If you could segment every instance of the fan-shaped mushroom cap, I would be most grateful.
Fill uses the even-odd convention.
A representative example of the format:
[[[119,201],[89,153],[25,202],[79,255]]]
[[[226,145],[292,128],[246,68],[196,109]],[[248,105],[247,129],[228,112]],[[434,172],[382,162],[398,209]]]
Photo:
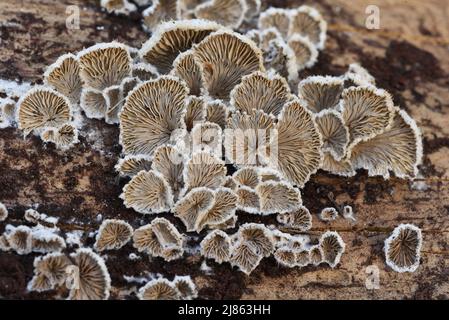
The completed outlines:
[[[136,88],[129,94],[120,116],[120,141],[124,149],[125,153],[135,155],[142,154],[151,155],[157,147],[166,144],[177,137],[172,136],[180,129],[184,127],[183,118],[185,110],[185,100],[187,96],[188,89],[185,83],[176,78],[168,76],[163,76],[155,80],[149,81],[142,84]]]
[[[415,122],[404,110],[395,109],[392,125],[382,133],[366,141],[360,141],[355,143],[348,151],[348,158],[355,169],[362,168],[367,169],[370,176],[382,176],[386,179],[390,177],[389,169],[399,178],[406,178],[413,179],[418,174],[418,167],[421,163],[422,159],[422,140],[420,131]]]
[[[321,236],[319,241],[319,245],[322,251],[323,262],[327,263],[327,264],[333,268],[340,262],[341,257],[345,250],[345,243],[337,232],[328,231]]]
[[[123,247],[131,238],[133,234],[133,230],[131,226],[126,222],[122,220],[110,219],[103,221],[99,229],[94,246],[96,250],[100,251],[109,250],[119,249]]]
[[[236,194],[232,190],[225,188],[220,188],[214,191],[214,201],[212,206],[205,214],[198,217],[195,224],[195,228],[198,233],[206,226],[213,227],[213,226],[223,224],[235,215],[236,208],[238,199]]]
[[[218,264],[229,261],[231,254],[231,247],[232,245],[230,237],[224,232],[220,230],[212,230],[201,242],[201,254],[206,258],[215,260]]]
[[[322,263],[323,258],[323,253],[321,247],[318,245],[314,245],[316,246],[312,246],[309,250],[309,255],[310,263],[314,265],[315,266],[317,266]]]
[[[288,212],[281,213],[277,215],[277,221],[282,224],[286,226],[291,228],[298,229],[301,231],[306,231],[312,228],[312,216],[309,211],[305,206],[300,206],[298,209]]]
[[[250,21],[260,13],[262,5],[262,1],[260,0],[245,0],[247,7],[245,14],[245,21]]]
[[[270,8],[260,14],[258,24],[258,28],[262,30],[274,27],[281,33],[284,38],[286,38],[289,30],[290,20],[290,11],[285,9],[275,8]]]
[[[260,168],[257,169],[260,182],[274,181],[277,182],[282,181],[283,179],[280,173],[276,170],[269,168],[264,167],[262,168],[258,167]]]
[[[260,262],[263,258],[263,255],[257,253],[255,249],[250,244],[246,243],[242,243],[232,249],[232,254],[230,260],[231,266],[237,266],[239,269],[241,271],[248,275],[258,266]]]
[[[208,101],[206,104],[206,120],[217,124],[222,128],[224,129],[226,125],[228,118],[228,107],[220,100],[214,100],[212,101]]]
[[[238,28],[242,23],[245,17],[247,9],[246,0],[210,0],[196,7],[195,12],[196,17],[212,21],[215,21],[227,27],[234,28]]]
[[[173,204],[173,195],[170,187],[162,174],[152,170],[153,171],[141,171],[123,188],[123,192],[120,197],[124,200],[124,205],[128,208],[132,208],[136,211],[143,214],[154,214],[161,213],[165,211],[169,211]]]
[[[263,224],[249,223],[241,225],[237,234],[237,243],[247,244],[254,249],[256,254],[266,257],[270,256],[274,252],[275,246],[275,241],[273,236],[270,230]]]
[[[87,117],[93,119],[104,119],[105,115],[108,108],[108,105],[102,91],[94,89],[88,88],[83,88],[81,95],[80,104],[81,107]]]
[[[18,119],[19,129],[23,130],[25,135],[27,135],[34,130],[37,131],[41,130],[46,127],[58,127],[70,121],[71,117],[71,105],[68,99],[59,93],[49,88],[37,86],[29,91],[18,101]]]
[[[257,29],[251,29],[244,35],[252,41],[260,48],[261,48],[262,41],[263,39],[261,31]]]
[[[146,62],[151,64],[156,67],[161,74],[166,74],[172,69],[173,63],[179,54],[192,48],[193,45],[200,42],[212,32],[218,30],[221,26],[211,21],[199,20],[182,20],[167,22],[160,24],[152,36],[142,47],[140,54],[141,58]]]
[[[288,183],[283,182],[268,181],[259,184],[256,188],[256,193],[258,194],[260,201],[260,212],[265,215],[273,214],[277,213],[288,212],[298,209],[302,203],[301,196],[300,192]]]
[[[335,208],[331,207],[327,207],[329,208],[325,208],[320,212],[320,216],[321,220],[326,221],[331,221],[335,220],[338,216],[338,212]]]
[[[347,177],[351,177],[357,174],[356,173],[356,172],[352,166],[351,162],[345,158],[339,161],[336,160],[332,154],[328,152],[324,152],[323,155],[323,163],[321,168],[324,170],[337,175]]]
[[[202,220],[202,219],[212,207],[214,204],[214,194],[212,190],[203,187],[201,188],[196,188],[191,191],[183,198],[179,200],[174,209],[175,216],[181,219],[186,227],[188,232],[192,232],[196,230],[197,226],[197,222]]]
[[[369,86],[363,87],[351,87],[343,91],[342,95],[343,99],[341,108],[344,121],[349,130],[351,141],[362,140],[366,140],[375,136],[385,131],[392,123],[394,115],[394,109],[392,99],[389,93],[384,90]]]
[[[288,181],[301,187],[307,182],[312,174],[316,172],[321,165],[323,156],[321,151],[322,141],[314,120],[312,114],[297,101],[294,101],[287,104],[280,115],[277,127],[277,160],[274,167],[279,170]],[[273,168],[273,162],[269,165]],[[273,146],[274,142],[269,144]]]
[[[0,222],[2,222],[6,220],[8,216],[8,211],[6,207],[3,203],[0,202]]]
[[[318,55],[318,51],[314,45],[309,39],[302,36],[298,34],[296,34],[289,38],[288,42],[288,46],[291,48],[295,55],[296,59],[297,70],[300,71],[305,68],[309,68],[313,66],[317,61]]]
[[[268,50],[270,46],[270,42],[273,40],[280,40],[284,42],[283,37],[279,31],[276,28],[272,27],[261,31],[261,42],[259,45],[260,48],[264,51],[264,50]]]
[[[150,64],[140,62],[142,63],[139,63],[133,64],[132,69],[132,77],[135,77],[139,79],[143,82],[150,80],[152,80],[158,77],[159,77],[159,73],[155,67]]]
[[[60,236],[54,233],[52,229],[46,228],[39,226],[32,229],[32,236],[31,243],[32,251],[40,253],[59,252],[66,248],[66,244],[64,239]]]
[[[201,69],[194,59],[193,50],[188,50],[178,55],[178,56],[173,63],[173,68],[171,72],[173,75],[178,77],[186,82],[190,90],[189,94],[195,96],[201,96],[202,84]]]
[[[327,23],[322,17],[320,13],[315,9],[311,7],[307,6],[302,6],[291,12],[290,25],[288,31],[290,37],[294,35],[294,34],[298,34],[304,37],[308,37],[313,44],[319,49],[323,49],[325,44],[327,28]]]
[[[152,162],[152,157],[141,155],[136,156],[127,156],[124,158],[119,160],[116,166],[115,165],[115,170],[123,177],[129,177],[131,178],[138,174],[141,171],[147,171],[151,170]]]
[[[138,249],[139,252],[145,252],[154,257],[161,257],[168,261],[174,260],[180,258],[184,252],[183,247],[183,236],[178,231],[174,225],[164,218],[157,218],[152,221],[152,223],[135,230],[133,237],[133,246]]]
[[[192,155],[191,159],[187,161],[184,171],[184,177],[185,187],[182,194],[186,194],[190,190],[194,188],[203,187],[213,189],[215,189],[223,185],[227,170],[224,162],[216,157],[206,152],[199,152]]]
[[[161,22],[175,20],[179,19],[181,15],[179,0],[153,0],[152,5],[142,12],[143,18],[144,28],[148,29],[149,31],[153,31]]]
[[[281,265],[285,267],[292,268],[296,266],[296,256],[294,250],[288,247],[283,247],[279,248],[275,251],[274,256],[275,260]]]
[[[236,192],[238,198],[237,207],[240,210],[253,214],[260,214],[260,202],[259,197],[255,190],[245,186],[239,186]]]
[[[222,140],[223,136],[221,127],[218,124],[210,122],[203,122],[195,125],[191,133],[193,149],[193,152],[199,152],[203,151],[208,152],[215,155],[217,158],[221,158],[222,154]]]
[[[223,183],[223,187],[226,188],[230,189],[234,191],[236,191],[237,187],[238,187],[235,181],[232,176],[226,176],[224,181]]]
[[[170,146],[161,146],[156,149],[154,155],[152,165],[152,169],[162,174],[170,187],[176,201],[182,188],[184,184],[183,178],[184,162],[184,158],[182,154],[176,147]]]
[[[132,12],[138,9],[137,8],[133,3],[131,3],[127,0],[101,0],[100,5],[104,8],[110,13],[112,12],[116,14],[123,14],[127,15],[131,12]]]
[[[39,256],[34,259],[34,275],[32,279],[28,285],[28,291],[34,291],[41,292],[53,289],[57,286],[62,285],[66,280],[66,273],[67,267],[71,265],[71,261],[64,254],[60,253],[50,253],[44,256]]]
[[[15,251],[20,255],[24,255],[29,254],[32,250],[32,232],[30,228],[26,226],[21,226],[15,227],[8,225],[5,232],[6,239],[9,244],[9,247]]]
[[[346,81],[350,82],[351,85],[359,86],[374,85],[376,84],[375,79],[367,70],[360,65],[356,63],[352,64],[350,64],[347,72],[345,73],[344,77]]]
[[[237,170],[232,176],[235,182],[238,186],[246,186],[252,189],[255,189],[260,182],[258,171],[256,168],[248,167]]]
[[[138,298],[141,300],[180,300],[180,294],[175,285],[166,279],[162,278],[160,279],[152,280],[146,284],[146,285],[139,289]]]
[[[204,97],[189,96],[187,100],[187,104],[186,111],[184,118],[187,130],[191,131],[195,124],[204,122],[206,119],[206,103]]]
[[[79,73],[80,69],[79,64],[76,58],[73,54],[66,54],[59,57],[55,63],[48,67],[44,75],[44,83],[52,87],[57,91],[68,98],[73,105],[79,104],[82,86],[82,82]]]
[[[334,110],[324,110],[316,115],[315,120],[323,141],[323,145],[322,148],[323,152],[327,152],[331,153],[335,160],[340,161],[345,156],[347,147],[349,142],[349,130],[345,125],[340,113]]]
[[[111,281],[109,273],[102,257],[92,251],[91,249],[81,248],[71,255],[72,260],[74,261],[74,265],[77,267],[70,276],[73,280],[73,285],[70,291],[69,298],[71,300],[107,300],[109,297],[109,293],[111,285]]]
[[[100,43],[84,50],[78,53],[77,57],[80,67],[80,76],[85,86],[94,89],[101,91],[111,86],[120,85],[123,79],[131,75],[131,68],[132,60],[127,46],[117,42],[113,42],[109,43]]]
[[[242,35],[226,30],[220,30],[210,35],[195,47],[194,51],[195,59],[201,68],[202,72],[203,85],[209,96],[216,99],[229,100],[229,95],[233,88],[240,82],[242,77],[256,71],[264,71],[262,52],[253,41]]]
[[[6,252],[10,250],[11,249],[8,241],[6,235],[2,234],[1,236],[0,234],[0,250]]]
[[[270,138],[274,138],[277,136],[273,133],[275,126],[274,124],[275,118],[267,114],[260,110],[252,110],[249,114],[236,112],[229,118],[228,122],[226,135],[225,144],[227,154],[226,155],[231,162],[239,166],[251,166],[264,164],[268,161],[272,160],[276,160],[276,155],[271,151],[275,151],[277,146],[275,142],[269,144]],[[273,145],[276,148],[272,149]]]
[[[180,294],[180,298],[183,300],[191,300],[197,298],[198,294],[195,284],[192,280],[190,276],[175,276],[174,281],[173,279],[173,284],[177,289]]]
[[[123,90],[123,85],[129,84],[128,82],[124,83],[130,79],[134,79],[128,77],[123,80],[120,86],[112,86],[104,90],[103,93],[107,108],[105,113],[105,117],[106,123],[111,124],[115,124],[120,122],[118,116],[123,106],[124,101]],[[131,84],[133,87],[137,84],[137,80],[131,80]],[[125,90],[129,90],[129,88],[125,88]],[[128,91],[125,92],[128,93]]]
[[[303,249],[299,250],[298,249],[295,253],[295,256],[296,266],[303,267],[304,267],[310,264],[310,255],[309,250]]]
[[[296,60],[296,54],[290,46],[282,39],[272,39],[269,43],[267,48],[264,53],[264,64],[267,69],[272,70],[290,81],[297,81],[298,77],[298,64]]]
[[[298,93],[299,97],[305,106],[314,113],[318,113],[323,110],[328,109],[333,109],[337,108],[344,88],[343,80],[341,78],[329,76],[312,76],[300,81],[298,88]]]
[[[392,234],[385,241],[384,250],[387,265],[397,272],[403,273],[404,272],[415,272],[419,266],[420,262],[420,253],[422,245],[422,237],[421,230],[413,224],[402,224],[395,228]]]
[[[79,142],[78,137],[78,129],[71,124],[65,124],[58,128],[48,128],[43,131],[41,135],[41,139],[45,142],[51,142],[55,144],[59,148],[63,150],[67,149]]]
[[[235,109],[249,114],[254,109],[261,110],[268,114],[279,115],[284,105],[292,99],[292,95],[287,82],[283,77],[277,75],[270,77],[260,72],[256,72],[242,78],[242,82],[233,89],[231,93],[231,104]]]
[[[209,229],[220,230],[224,230],[233,229],[237,226],[236,225],[238,218],[236,214],[233,214],[229,219],[222,223],[214,225],[210,225],[209,228]]]

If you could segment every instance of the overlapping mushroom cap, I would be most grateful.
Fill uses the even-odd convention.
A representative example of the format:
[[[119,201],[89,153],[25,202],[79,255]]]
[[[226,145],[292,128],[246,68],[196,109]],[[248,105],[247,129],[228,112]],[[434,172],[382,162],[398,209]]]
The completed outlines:
[[[131,226],[126,222],[122,220],[111,219],[109,220],[104,220],[99,229],[98,234],[96,238],[95,246],[96,250],[101,251],[108,250],[119,249],[125,245],[131,238],[133,234],[133,230]]]
[[[152,6],[148,7],[143,13],[143,17],[144,27],[152,32],[161,22],[175,20],[180,18],[181,14],[181,9],[179,5],[179,0],[155,0],[152,2]]]
[[[196,17],[204,19],[209,20],[215,21],[227,27],[234,28],[238,28],[244,20],[247,9],[247,4],[246,0],[210,0],[196,7],[195,12]]]

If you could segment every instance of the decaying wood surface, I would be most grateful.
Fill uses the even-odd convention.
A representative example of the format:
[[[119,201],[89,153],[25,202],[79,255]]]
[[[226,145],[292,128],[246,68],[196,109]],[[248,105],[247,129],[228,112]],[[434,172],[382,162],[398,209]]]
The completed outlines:
[[[129,260],[128,256],[133,250],[130,244],[116,254],[108,254],[107,265],[112,277],[113,290],[112,298],[133,298],[125,291],[139,284],[126,282],[122,276],[143,276],[145,272],[160,273],[168,277],[191,274],[200,289],[200,298],[285,299],[401,299],[406,298],[449,299],[449,20],[449,5],[446,1],[338,0],[305,1],[319,8],[330,25],[327,45],[316,66],[301,75],[322,74],[341,75],[351,62],[359,62],[376,77],[378,86],[389,90],[394,96],[396,104],[408,111],[423,131],[425,156],[420,179],[414,183],[395,179],[387,181],[369,177],[363,172],[348,180],[318,172],[303,190],[304,202],[314,215],[312,238],[327,230],[338,230],[346,243],[346,251],[339,266],[333,270],[325,267],[297,269],[279,268],[273,258],[266,259],[249,278],[226,265],[209,264],[212,269],[209,273],[201,270],[201,257],[191,256],[180,261],[168,263],[143,257],[139,260]],[[19,130],[11,128],[0,130],[0,201],[5,203],[11,212],[8,223],[20,224],[25,209],[38,203],[40,211],[60,218],[60,228],[66,232],[82,230],[84,245],[92,246],[93,239],[87,235],[98,228],[97,215],[127,219],[135,227],[148,219],[124,208],[118,196],[125,182],[118,180],[113,168],[120,154],[117,128],[97,121],[87,121],[81,143],[69,152],[59,152],[35,138],[23,139]],[[0,78],[40,83],[43,70],[63,53],[78,51],[97,42],[116,40],[138,47],[149,37],[141,28],[138,16],[126,17],[111,16],[100,10],[97,1],[5,0],[0,2]],[[422,228],[424,240],[421,265],[414,274],[397,274],[385,265],[382,249],[385,238],[399,223],[413,223]],[[53,298],[55,293],[42,294],[26,293],[26,285],[32,275],[33,255],[23,256],[0,253],[0,298]],[[316,215],[323,208],[332,204],[332,194],[338,206],[346,204],[353,206],[357,220],[353,222],[341,218],[329,224],[321,223]],[[380,8],[381,30],[365,29],[365,7],[375,3]],[[66,6],[80,5],[80,30],[66,29]],[[380,272],[380,290],[366,289],[366,267],[376,265]],[[241,213],[239,220],[275,224],[275,218],[255,218]],[[274,5],[298,6],[304,1],[268,1]]]

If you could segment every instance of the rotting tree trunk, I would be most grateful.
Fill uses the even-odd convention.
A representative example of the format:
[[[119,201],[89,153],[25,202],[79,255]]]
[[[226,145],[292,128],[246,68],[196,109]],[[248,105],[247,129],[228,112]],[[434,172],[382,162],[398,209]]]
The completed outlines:
[[[381,15],[381,30],[365,29],[365,7],[374,1],[321,0],[308,1],[320,9],[329,24],[327,45],[316,66],[301,75],[322,74],[341,75],[350,63],[359,62],[375,76],[379,87],[390,90],[397,104],[408,111],[423,131],[425,156],[419,181],[413,183],[395,179],[387,181],[368,177],[362,172],[352,179],[339,178],[319,172],[303,190],[304,203],[314,215],[312,238],[329,229],[339,231],[347,245],[340,265],[334,270],[325,267],[290,270],[278,267],[273,258],[266,259],[249,278],[225,265],[210,264],[213,274],[202,272],[200,256],[192,256],[176,262],[165,263],[158,260],[129,260],[128,255],[133,251],[131,245],[109,256],[107,263],[114,287],[112,298],[123,297],[123,290],[138,284],[127,283],[123,276],[142,276],[147,271],[168,276],[191,274],[200,289],[200,298],[247,298],[300,299],[306,298],[355,299],[449,298],[449,104],[449,56],[446,51],[449,44],[449,4],[443,1],[397,1],[377,0]],[[0,200],[10,208],[9,223],[20,224],[25,209],[37,204],[41,212],[60,217],[61,227],[64,232],[84,231],[83,242],[89,247],[94,240],[86,235],[98,228],[97,215],[126,219],[136,227],[142,218],[131,210],[126,210],[118,198],[124,183],[116,178],[114,166],[120,153],[117,128],[98,121],[87,121],[85,129],[92,135],[81,139],[81,143],[65,154],[45,146],[36,138],[23,139],[17,129],[0,129]],[[110,16],[100,10],[97,1],[8,0],[0,2],[0,78],[40,83],[44,69],[63,53],[74,52],[98,42],[117,40],[137,47],[149,37],[141,28],[138,17],[131,18]],[[399,223],[413,223],[422,228],[424,240],[421,265],[415,274],[399,274],[386,267],[382,250],[385,238]],[[17,298],[51,298],[55,294],[29,294],[25,288],[32,275],[33,255],[21,256],[0,252],[0,297]],[[330,224],[321,223],[316,216],[322,208],[332,205],[331,194],[339,205],[353,205],[357,222],[341,218]],[[66,29],[67,5],[80,5],[80,30]],[[367,277],[366,267],[376,265],[380,272],[380,290],[368,290],[365,285]],[[241,214],[240,221],[275,223],[274,218],[255,218]],[[274,5],[300,5],[303,1],[268,1]],[[0,233],[6,224],[1,223]]]

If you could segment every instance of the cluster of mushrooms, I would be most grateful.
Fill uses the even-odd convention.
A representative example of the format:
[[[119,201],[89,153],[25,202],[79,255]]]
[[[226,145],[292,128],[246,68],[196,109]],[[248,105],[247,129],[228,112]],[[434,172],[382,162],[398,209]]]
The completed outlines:
[[[65,151],[78,142],[83,114],[90,119],[103,119],[109,124],[118,124],[123,155],[118,161],[116,169],[121,178],[129,180],[120,196],[125,206],[147,217],[170,212],[183,223],[182,231],[165,218],[157,217],[148,224],[135,229],[124,220],[104,220],[98,231],[94,248],[81,248],[69,256],[63,253],[66,246],[55,219],[30,209],[24,216],[34,227],[8,225],[0,240],[0,250],[12,250],[20,254],[35,252],[47,254],[35,259],[35,274],[28,289],[40,292],[60,287],[71,279],[69,299],[108,299],[111,283],[101,252],[120,249],[130,241],[138,252],[169,261],[180,259],[186,254],[186,233],[201,235],[199,254],[218,263],[228,263],[249,275],[264,258],[273,256],[280,265],[291,268],[326,264],[332,268],[338,266],[346,244],[337,232],[327,231],[314,241],[305,233],[312,228],[312,215],[302,203],[301,190],[313,174],[320,169],[336,175],[354,176],[357,169],[367,169],[369,176],[397,177],[411,179],[416,176],[422,156],[421,136],[415,121],[404,111],[395,106],[389,93],[376,87],[374,78],[358,64],[352,64],[343,76],[312,76],[299,81],[298,72],[313,65],[325,43],[326,23],[315,9],[305,6],[289,10],[270,8],[260,14],[262,6],[259,0],[210,0],[154,0],[143,16],[144,23],[153,35],[139,50],[117,42],[98,44],[74,54],[62,55],[44,74],[44,86],[36,86],[8,109],[12,125],[15,121],[25,135],[34,134]],[[384,244],[387,264],[397,272],[414,272],[419,265],[422,236],[419,228],[408,224],[398,226]],[[193,281],[188,277],[152,280],[139,290],[138,297],[142,299],[192,299],[198,295]],[[281,232],[279,227],[253,223],[238,224],[238,216],[245,213],[251,215],[276,215],[279,225],[294,233]],[[119,13],[134,11],[128,0],[100,2],[109,11]],[[334,208],[325,208],[318,216],[324,221],[334,221],[340,212]],[[344,218],[355,219],[351,207],[344,207]],[[0,205],[0,221],[7,219],[7,208]],[[134,1],[141,6],[147,1]]]

